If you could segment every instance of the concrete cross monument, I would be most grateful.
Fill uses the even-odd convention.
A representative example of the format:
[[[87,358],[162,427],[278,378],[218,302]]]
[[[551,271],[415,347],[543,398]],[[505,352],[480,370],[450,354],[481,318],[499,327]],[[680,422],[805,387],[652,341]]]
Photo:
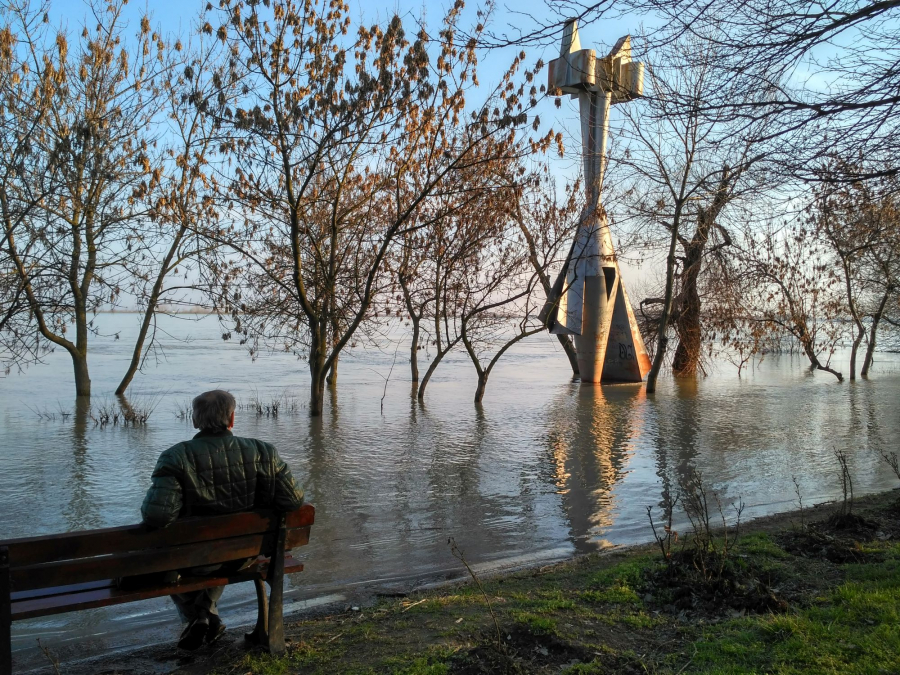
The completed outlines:
[[[581,49],[576,20],[569,20],[565,26],[560,57],[549,63],[549,89],[569,94],[579,100],[582,137],[584,179],[586,188],[586,206],[581,215],[577,234],[563,268],[555,283],[542,315],[552,334],[574,335],[581,380],[588,383],[640,382],[650,369],[650,362],[622,281],[605,212],[601,206],[600,195],[604,171],[609,109],[611,105],[628,101],[643,94],[643,64],[631,60],[630,35],[621,38],[606,57],[598,58],[593,49]]]

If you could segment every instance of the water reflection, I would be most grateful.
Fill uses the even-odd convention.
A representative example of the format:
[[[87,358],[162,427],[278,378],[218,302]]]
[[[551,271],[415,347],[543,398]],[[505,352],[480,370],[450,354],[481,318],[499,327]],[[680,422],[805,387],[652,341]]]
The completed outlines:
[[[66,489],[70,496],[64,515],[69,530],[96,528],[101,526],[102,520],[99,515],[97,501],[92,494],[91,488],[96,477],[87,436],[89,425],[93,426],[89,399],[78,397],[75,401],[72,417],[71,449],[72,454]]]
[[[633,385],[597,386],[582,386],[573,383],[567,392],[556,400],[550,414],[550,429],[547,440],[551,458],[556,468],[554,480],[560,492],[576,550],[586,552],[609,544],[602,538],[605,531],[613,525],[616,504],[613,495],[614,488],[623,478],[636,441],[642,432],[639,414],[646,398],[642,387]]]

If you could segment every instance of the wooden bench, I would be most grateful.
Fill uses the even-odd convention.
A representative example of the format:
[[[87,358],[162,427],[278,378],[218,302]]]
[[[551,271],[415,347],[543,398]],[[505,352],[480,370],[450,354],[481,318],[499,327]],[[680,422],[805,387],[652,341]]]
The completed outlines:
[[[0,541],[0,675],[12,674],[11,621],[107,606],[242,582],[255,582],[259,611],[253,639],[274,654],[285,651],[282,618],[283,574],[301,571],[304,567],[289,555],[289,550],[307,544],[316,510],[309,503],[294,512],[254,511],[218,516],[185,518],[159,530],[138,525]],[[161,582],[159,573],[257,557],[250,567],[236,572],[199,576],[181,576],[176,583]],[[151,579],[131,578],[125,583],[117,583],[118,578],[152,574]],[[264,580],[269,583],[272,592],[267,600]]]

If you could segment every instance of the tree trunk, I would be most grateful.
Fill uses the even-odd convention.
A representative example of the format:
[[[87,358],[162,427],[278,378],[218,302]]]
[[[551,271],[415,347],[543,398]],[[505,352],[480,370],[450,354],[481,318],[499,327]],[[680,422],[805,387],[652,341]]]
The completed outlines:
[[[870,330],[868,344],[861,373],[862,378],[868,377],[869,371],[873,363],[876,344],[877,331],[892,289],[888,288],[884,294],[876,312],[872,317],[872,324]]]
[[[116,390],[115,395],[122,396],[132,380],[140,365],[143,352],[143,348],[150,325],[154,317],[163,289],[164,281],[171,267],[175,256],[187,230],[187,226],[182,224],[163,261],[151,292],[128,369]]]
[[[446,352],[441,353],[437,353],[435,357],[429,365],[418,387],[417,397],[420,401],[424,399],[425,390],[433,373],[436,369]]]
[[[326,358],[325,347],[327,343],[327,332],[323,325],[320,330],[319,322],[311,321],[312,334],[311,339],[309,362],[311,378],[310,387],[310,415],[317,418],[323,414],[326,371]]]
[[[410,351],[410,358],[411,380],[414,383],[418,383],[419,379],[418,358],[419,338],[420,332],[419,319],[415,316],[411,314],[411,319],[413,326],[413,330]]]
[[[697,285],[696,273],[692,270],[686,270],[678,316],[675,322],[678,341],[673,360],[673,371],[676,376],[683,377],[692,377],[696,376],[702,348],[701,327],[701,303]],[[699,271],[700,261],[696,260],[695,269]]]
[[[691,377],[696,376],[702,349],[701,302],[698,287],[698,281],[702,266],[702,256],[708,236],[709,227],[708,218],[700,217],[697,230],[685,253],[685,259],[679,308],[675,325],[678,341],[673,360],[673,372],[678,377]]]
[[[324,370],[321,366],[317,367],[311,365],[311,373],[310,414],[313,417],[320,417],[323,413],[324,403],[325,383]]]
[[[717,189],[714,197],[708,208],[700,208],[697,219],[697,227],[690,241],[684,244],[685,259],[681,285],[680,304],[675,327],[679,340],[673,360],[673,371],[676,376],[689,377],[696,376],[699,367],[702,349],[701,300],[698,288],[699,279],[710,233],[720,214],[729,201],[732,173],[725,165],[722,170]],[[715,248],[731,245],[731,240],[726,231],[722,230],[725,241]]]
[[[433,359],[428,368],[420,383],[417,396],[420,401],[424,399],[425,390],[432,375],[442,360],[444,356],[452,350],[455,345],[459,342],[460,338],[458,337],[448,345],[446,349],[437,352],[434,359]]]
[[[91,382],[88,367],[87,354],[75,352],[70,352],[73,361],[76,393],[76,397],[84,397],[89,398],[91,395]]]
[[[856,361],[859,347],[865,335],[864,327],[860,324],[857,328],[857,334],[852,345],[850,363],[850,373],[849,378],[851,381],[856,379]]]
[[[483,399],[485,393],[488,376],[488,372],[483,372],[478,374],[478,383],[475,394],[474,401],[476,403],[480,403]]]
[[[821,363],[815,351],[815,344],[804,321],[798,318],[793,304],[791,304],[791,311],[794,316],[793,320],[795,327],[795,336],[798,340],[811,365],[812,368],[830,373],[836,377],[839,382],[843,382],[843,374]]]
[[[526,225],[522,216],[520,203],[517,199],[516,205],[517,213],[517,221],[528,246],[529,252],[529,259],[535,271],[538,275],[546,297],[550,297],[552,289],[549,276],[544,268],[540,265],[537,254],[537,247],[533,235]],[[568,358],[573,374],[573,378],[580,376],[576,351],[573,343],[567,335],[556,335]]]
[[[333,386],[337,384],[339,355],[335,354],[334,358],[328,372],[326,379],[326,381],[329,386]]]
[[[120,383],[115,391],[115,396],[122,396],[130,384],[140,365],[143,352],[143,348],[149,327],[155,313],[155,301],[152,301],[152,305],[149,305],[146,311],[139,330],[139,334],[135,344],[131,360],[128,368]]]
[[[646,393],[655,393],[658,376],[664,361],[668,340],[667,332],[669,321],[672,311],[674,291],[675,253],[678,236],[679,217],[675,217],[673,224],[667,259],[666,285],[662,312],[659,321],[657,332],[657,346],[652,366],[647,378]]]

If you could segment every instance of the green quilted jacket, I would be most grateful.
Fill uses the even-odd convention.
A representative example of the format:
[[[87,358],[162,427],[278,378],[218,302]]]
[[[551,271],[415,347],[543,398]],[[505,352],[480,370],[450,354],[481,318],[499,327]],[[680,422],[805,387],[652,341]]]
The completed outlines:
[[[164,527],[181,517],[234,513],[259,508],[274,508],[281,511],[293,511],[303,504],[303,493],[294,480],[290,470],[272,445],[255,439],[236,437],[229,431],[214,432],[202,431],[191,440],[174,445],[161,454],[152,475],[152,483],[142,505],[143,522],[155,527]]]

